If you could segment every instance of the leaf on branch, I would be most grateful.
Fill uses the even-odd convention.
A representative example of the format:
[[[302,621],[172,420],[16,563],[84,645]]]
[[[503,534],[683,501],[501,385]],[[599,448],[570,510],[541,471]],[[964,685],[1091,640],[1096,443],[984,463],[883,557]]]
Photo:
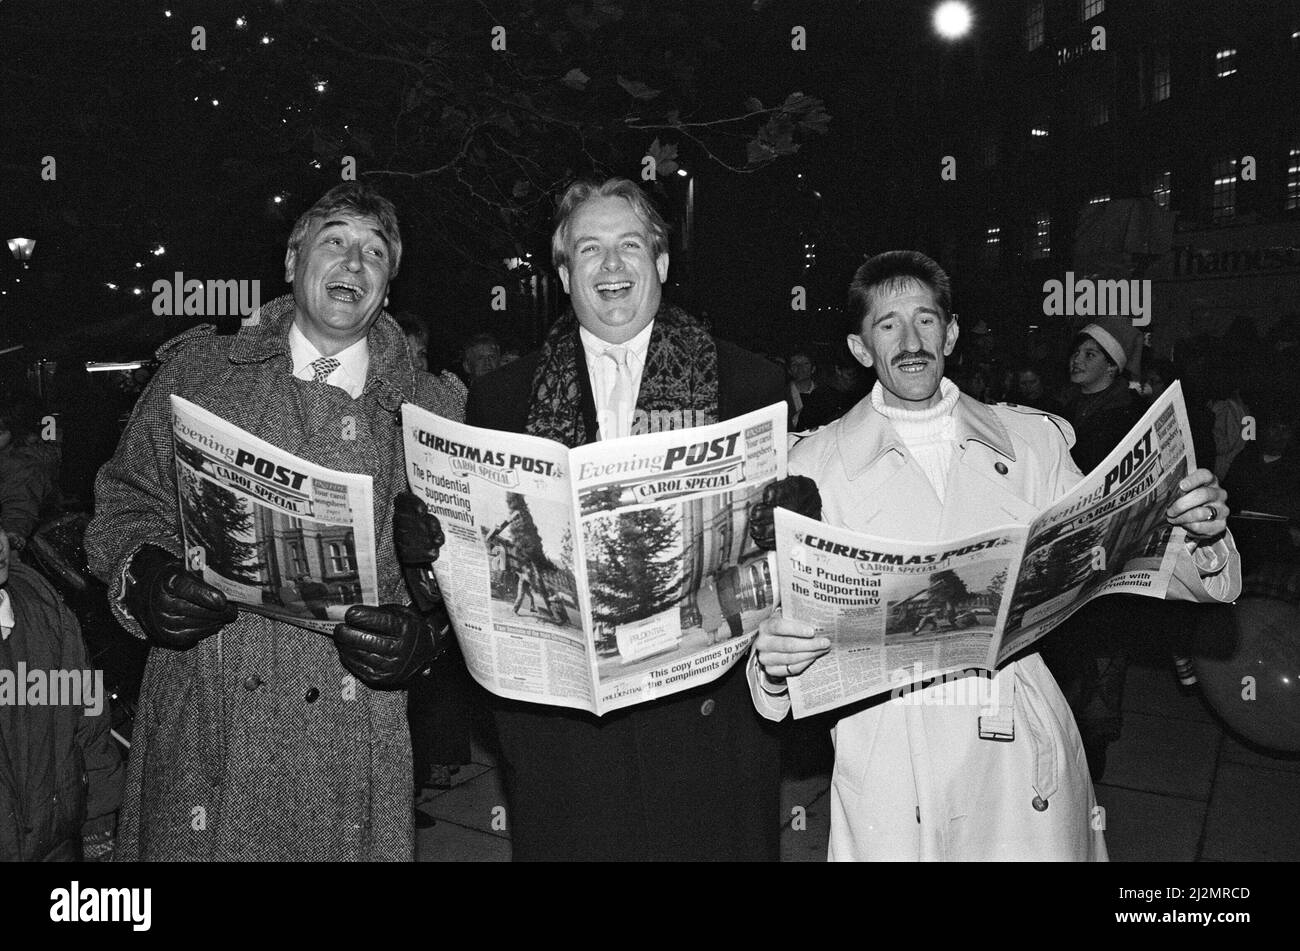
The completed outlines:
[[[779,154],[791,154],[794,150],[793,138],[796,124],[786,115],[779,113],[774,115],[759,129],[758,138]]]
[[[677,155],[678,151],[676,144],[669,143],[663,144],[657,137],[648,148],[647,152],[655,161],[656,177],[670,175],[678,169]]]
[[[747,160],[749,165],[754,166],[762,165],[774,160],[778,155],[771,147],[757,137],[749,140],[747,148]]]
[[[616,81],[629,95],[638,100],[650,100],[661,94],[661,90],[654,89],[642,82],[635,80],[629,80],[619,74]]]
[[[561,82],[568,87],[578,91],[583,91],[591,78],[579,68],[573,68],[568,71],[562,79]]]
[[[675,127],[681,125],[680,114],[679,110],[674,109],[667,112],[665,121],[670,125]]]
[[[529,184],[524,179],[517,179],[512,188],[512,195],[516,198],[522,198],[526,196],[529,190]]]
[[[746,112],[758,112],[764,109],[762,101],[755,97],[750,97],[745,100],[744,105]]]
[[[797,119],[800,128],[807,131],[826,132],[831,117],[825,110],[823,101],[816,97],[809,96],[800,92],[794,92],[789,95],[780,107],[782,112]]]

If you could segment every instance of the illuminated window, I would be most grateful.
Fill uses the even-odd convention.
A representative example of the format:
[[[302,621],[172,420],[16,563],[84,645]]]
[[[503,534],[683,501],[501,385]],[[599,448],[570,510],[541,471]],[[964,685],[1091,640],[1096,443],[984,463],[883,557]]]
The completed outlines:
[[[1152,56],[1152,65],[1149,90],[1150,100],[1153,104],[1167,100],[1170,96],[1171,90],[1170,56],[1168,50],[1156,50]]]
[[[1300,135],[1294,141],[1288,153],[1285,206],[1286,210],[1295,210],[1300,209]]]
[[[1217,78],[1224,78],[1233,75],[1237,72],[1237,50],[1233,48],[1224,48],[1218,50],[1215,55],[1215,65]]]
[[[997,262],[999,256],[1001,239],[999,226],[988,226],[986,230],[984,253],[986,263],[993,264]]]
[[[1151,197],[1156,204],[1166,209],[1170,208],[1171,194],[1171,172],[1165,171],[1156,174],[1151,189]]]
[[[342,543],[332,542],[327,545],[331,572],[335,574],[347,573],[353,570],[346,546]]]
[[[1104,12],[1105,8],[1105,0],[1080,0],[1079,5],[1081,21],[1086,21]]]
[[[1215,163],[1212,172],[1212,187],[1210,195],[1210,217],[1215,221],[1221,221],[1234,217],[1236,212],[1235,197],[1235,186],[1237,178],[1235,158],[1226,158]]]
[[[1027,5],[1026,22],[1024,34],[1026,49],[1032,51],[1042,46],[1045,38],[1045,4],[1044,0],[1029,0]]]
[[[1031,137],[1036,138],[1043,138],[1048,137],[1049,131],[1045,126],[1037,125],[1031,128],[1030,133]]]
[[[1050,214],[1040,213],[1035,216],[1034,233],[1030,256],[1034,258],[1044,258],[1050,256],[1051,246],[1050,242],[1051,222]]]
[[[1095,205],[1107,203],[1111,200],[1111,196],[1107,193],[1100,193],[1089,198],[1088,204],[1091,205]]]

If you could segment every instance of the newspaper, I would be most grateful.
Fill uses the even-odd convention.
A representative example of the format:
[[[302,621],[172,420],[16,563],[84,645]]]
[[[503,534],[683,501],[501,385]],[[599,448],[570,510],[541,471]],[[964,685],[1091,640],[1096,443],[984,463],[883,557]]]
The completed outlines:
[[[372,477],[328,469],[309,462],[252,435],[175,394],[171,396],[178,495],[187,567],[241,608],[321,633],[331,633],[352,604],[378,604]]]
[[[1196,467],[1182,390],[1175,382],[1096,469],[1027,525],[1008,524],[963,538],[925,543],[902,542],[841,529],[778,508],[775,520],[781,597],[785,616],[808,622],[833,643],[830,650],[799,676],[788,679],[794,717],[810,715],[933,678],[999,668],[1096,596],[1120,592],[1163,598],[1187,533],[1166,523],[1165,512],[1178,493],[1177,484]]]
[[[745,656],[761,620],[770,615],[774,593],[774,556],[757,549],[748,538],[748,508],[769,481],[786,475],[786,407],[780,403],[723,423],[605,441],[571,450],[554,441],[456,424],[409,404],[402,406],[409,484],[441,521],[446,541],[435,568],[470,674],[488,690],[503,697],[580,709],[600,715],[713,681]]]

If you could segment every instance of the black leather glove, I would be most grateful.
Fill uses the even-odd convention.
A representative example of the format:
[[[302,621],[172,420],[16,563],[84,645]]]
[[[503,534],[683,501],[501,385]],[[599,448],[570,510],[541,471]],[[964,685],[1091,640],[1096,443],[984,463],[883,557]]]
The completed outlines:
[[[784,508],[813,519],[821,520],[822,501],[816,482],[807,476],[795,475],[769,483],[764,489],[762,500],[751,505],[749,515],[750,537],[759,548],[770,551],[775,550],[774,508],[779,507]]]
[[[398,560],[415,603],[421,612],[427,613],[442,608],[442,599],[431,566],[437,559],[445,539],[438,518],[427,511],[426,503],[409,491],[403,491],[396,496],[394,508],[394,541]]]
[[[424,618],[409,607],[393,604],[379,605],[353,605],[348,609],[343,623],[335,626],[334,639],[343,666],[364,683],[374,689],[393,689],[401,687],[436,659],[447,645],[450,631],[445,610],[436,611]]]
[[[140,624],[153,644],[173,650],[190,650],[201,640],[218,632],[220,628],[236,619],[238,611],[219,590],[187,573],[181,560],[159,547],[146,544],[132,558],[124,601],[127,610]]]

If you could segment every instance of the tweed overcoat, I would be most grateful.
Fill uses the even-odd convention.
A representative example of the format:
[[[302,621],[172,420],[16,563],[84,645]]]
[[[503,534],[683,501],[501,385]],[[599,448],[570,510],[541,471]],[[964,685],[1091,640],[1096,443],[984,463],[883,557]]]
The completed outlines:
[[[752,709],[741,663],[711,683],[600,717],[564,708],[487,697],[499,735],[515,860],[651,861],[728,860],[775,860],[778,856],[780,759],[779,736]],[[477,381],[471,391],[466,420],[472,424],[512,432],[524,432],[539,355],[531,354]],[[717,340],[720,419],[730,418],[784,400],[783,376],[774,365],[731,344]],[[596,431],[594,402],[588,372],[578,372],[588,433]]]
[[[1069,707],[1038,653],[1031,653],[999,670],[996,693],[972,690],[969,677],[847,708],[831,733],[836,752],[831,791],[830,860],[1105,860],[1106,852],[1084,750]],[[962,394],[954,409],[957,447],[948,474],[943,502],[893,427],[867,397],[840,419],[807,437],[790,451],[789,472],[813,477],[821,490],[824,521],[866,533],[922,543],[959,538],[1010,523],[1027,523],[1082,478],[1067,450],[1074,434],[1062,419],[1026,407],[988,406]],[[1191,548],[1179,559],[1166,597],[1180,600],[1231,601],[1241,589],[1240,562],[1230,537],[1193,556]],[[1010,742],[980,738],[980,716],[995,698],[1015,725]],[[789,712],[789,698],[772,698],[758,685],[754,651],[748,668],[754,702],[762,714],[777,720]]]
[[[331,638],[241,610],[238,619],[188,651],[151,650],[142,686],[120,823],[118,860],[412,860],[412,770],[404,691],[373,691],[346,673]],[[207,325],[172,339],[159,350],[160,368],[136,406],[114,457],[96,479],[96,510],[84,539],[92,571],[110,586],[109,599],[118,620],[136,637],[144,632],[121,608],[124,572],[142,544],[152,544],[182,554],[168,396],[176,393],[277,446],[324,466],[372,476],[380,603],[410,603],[393,549],[393,497],[406,486],[399,409],[404,400],[458,420],[460,409],[442,382],[415,369],[396,321],[382,313],[368,333],[370,364],[364,390],[355,401],[343,389],[292,377],[288,339],[295,303],[288,294],[267,304],[233,336],[219,336]]]

